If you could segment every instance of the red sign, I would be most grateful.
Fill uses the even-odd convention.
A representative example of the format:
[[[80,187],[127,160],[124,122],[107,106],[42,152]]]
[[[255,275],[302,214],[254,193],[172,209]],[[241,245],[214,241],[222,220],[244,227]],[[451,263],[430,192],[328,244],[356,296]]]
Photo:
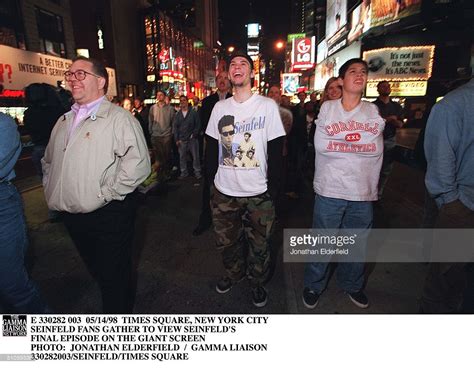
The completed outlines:
[[[361,139],[361,135],[358,133],[350,133],[352,134],[347,134],[345,137],[345,141],[350,142],[356,142],[360,140]]]
[[[176,67],[177,65],[178,70],[181,70],[183,68],[184,62],[183,58],[181,57],[176,57],[174,62],[175,62]]]
[[[183,73],[175,71],[169,70],[161,70],[160,72],[160,76],[166,76],[175,78],[179,79],[183,79]]]
[[[9,98],[21,98],[25,97],[25,94],[23,90],[11,90],[5,89],[7,90],[3,90],[0,94],[0,97]]]
[[[314,37],[310,38],[297,38],[292,40],[292,70],[305,70],[313,68],[315,64],[315,38]]]
[[[159,58],[162,63],[164,63],[170,60],[170,51],[167,49],[162,49],[159,54]]]

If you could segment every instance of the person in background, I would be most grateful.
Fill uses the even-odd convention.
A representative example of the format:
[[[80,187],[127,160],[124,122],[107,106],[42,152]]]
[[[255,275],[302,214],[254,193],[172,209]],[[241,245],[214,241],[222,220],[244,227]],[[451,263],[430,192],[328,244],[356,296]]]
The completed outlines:
[[[85,263],[98,283],[102,294],[103,312],[109,314],[122,314],[131,313],[133,309],[132,266],[132,250],[137,202],[135,190],[150,174],[150,160],[142,130],[130,113],[121,108],[110,103],[105,97],[108,86],[108,74],[103,64],[97,60],[78,56],[64,75],[75,101],[71,110],[58,120],[54,128],[42,161],[44,174],[43,181],[46,201],[50,209],[62,212],[62,217],[67,230]]]
[[[439,209],[436,228],[447,229],[474,229],[474,83],[474,78],[471,81],[449,93],[432,108],[426,128],[424,139],[424,148],[427,164],[425,183],[430,195],[434,198]],[[421,312],[426,313],[474,313],[474,265],[470,256],[465,262],[453,263],[431,263],[424,285],[421,303]],[[453,237],[453,244],[442,244],[449,249],[453,247],[468,246],[468,244],[458,244]]]
[[[198,114],[200,111],[200,100],[198,96],[194,95],[192,99],[193,103],[193,110],[197,112]]]
[[[150,149],[152,147],[149,130],[148,123],[149,109],[145,107],[140,97],[136,97],[133,101],[133,106],[132,113],[139,122],[144,134],[147,143],[147,147]]]
[[[282,97],[288,97],[281,95],[280,88],[278,85],[274,85],[269,88],[267,96],[275,101],[279,107],[280,117],[281,118],[286,135],[284,139],[283,147],[282,160],[282,175],[281,188],[285,188],[288,173],[288,164],[287,160],[288,152],[288,140],[287,136],[291,130],[292,125],[293,121],[293,116],[289,108],[284,107],[282,104]],[[276,212],[277,216],[281,216],[281,202],[278,197],[275,204]]]
[[[293,120],[292,128],[288,136],[288,159],[289,171],[286,194],[289,198],[294,199],[300,198],[298,193],[302,190],[303,174],[303,170],[307,149],[307,128],[305,102],[306,96],[306,92],[302,91],[297,94],[299,101],[297,105],[292,108]]]
[[[124,109],[130,112],[132,112],[132,102],[130,98],[124,98],[121,105]]]
[[[281,102],[280,106],[281,106],[291,111],[292,106],[291,104],[291,100],[289,96],[285,95],[281,95]]]
[[[383,162],[380,174],[378,187],[379,189],[378,194],[379,200],[382,199],[384,189],[390,174],[393,168],[396,144],[396,129],[403,127],[403,110],[400,104],[395,102],[390,98],[391,88],[389,81],[382,81],[377,84],[377,89],[379,96],[373,103],[378,107],[380,114],[386,121],[385,129],[383,133],[384,141],[384,151]]]
[[[223,71],[216,76],[217,91],[209,96],[203,99],[200,113],[200,117],[202,129],[202,133],[204,138],[202,147],[205,147],[206,141],[204,134],[206,129],[213,109],[216,103],[232,96],[230,83],[229,81],[227,72]],[[207,176],[207,170],[204,170],[204,176],[202,193],[201,210],[197,226],[193,231],[193,236],[198,236],[210,228],[212,224],[212,217],[210,205],[210,192],[211,180]]]
[[[309,96],[310,100],[305,104],[312,104],[313,108],[313,112],[316,117],[319,111],[320,106],[319,102],[317,98],[318,97],[318,93],[315,91],[313,91]]]
[[[283,106],[282,102],[284,98],[288,100],[287,96],[282,96],[280,91],[280,87],[277,85],[273,85],[269,88],[267,96],[275,101],[279,107],[280,116],[287,136],[291,130],[293,119],[292,113],[288,107]],[[283,156],[286,157],[288,153],[287,142],[287,137],[285,137],[285,141],[284,145]]]
[[[187,156],[188,152],[191,154],[193,162],[193,168],[196,179],[201,179],[201,169],[198,150],[198,136],[200,128],[200,121],[199,116],[196,111],[190,109],[187,97],[183,95],[184,96],[180,96],[180,111],[178,111],[174,117],[173,124],[173,132],[175,141],[179,150],[181,174],[179,178],[182,179],[189,176],[187,166]]]
[[[41,163],[45,150],[50,138],[51,133],[55,124],[59,117],[65,113],[66,111],[53,87],[46,84],[40,84],[36,83],[28,86],[25,90],[25,97],[28,107],[25,112],[23,121],[26,131],[31,137],[32,143],[34,144],[32,152],[32,161],[38,175],[42,180],[43,175]]]
[[[304,166],[304,176],[311,181],[314,176],[314,157],[315,159],[314,142],[315,122],[316,116],[315,111],[315,107],[313,102],[310,101],[305,104],[306,116],[306,130],[308,139],[306,143],[307,148],[306,151]]]
[[[170,170],[172,150],[173,141],[172,128],[172,123],[175,113],[174,107],[166,103],[166,94],[162,91],[158,91],[156,95],[156,104],[151,107],[149,113],[149,130],[156,160],[160,167],[160,171],[163,178],[165,180],[170,177]]]
[[[51,313],[49,308],[42,298],[36,286],[30,279],[25,266],[25,256],[28,246],[27,228],[24,216],[22,198],[11,181],[15,178],[14,167],[21,152],[21,147],[20,137],[15,123],[12,118],[0,112],[0,301],[5,313],[36,314]]]
[[[342,87],[340,83],[339,78],[335,77],[332,77],[327,80],[323,93],[322,98],[321,104],[322,103],[329,100],[333,100],[340,99],[342,96]]]

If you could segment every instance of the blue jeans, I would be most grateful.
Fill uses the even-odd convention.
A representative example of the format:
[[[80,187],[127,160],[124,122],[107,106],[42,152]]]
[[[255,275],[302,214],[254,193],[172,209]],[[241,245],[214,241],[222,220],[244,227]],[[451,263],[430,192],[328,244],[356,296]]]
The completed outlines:
[[[369,229],[372,227],[373,215],[372,203],[364,201],[350,201],[339,199],[324,197],[316,194],[314,207],[313,220],[313,228],[320,229]],[[364,278],[364,263],[357,263],[339,262],[337,268],[337,280],[340,287],[345,291],[351,293],[358,292],[363,288]],[[327,262],[307,263],[305,267],[304,280],[304,287],[312,290],[319,294],[323,292],[326,287],[329,276],[329,258]],[[367,244],[359,239],[356,246],[364,248]],[[365,253],[365,248],[361,250]]]
[[[45,153],[46,146],[39,145],[35,145],[33,148],[32,152],[32,156],[31,156],[33,164],[37,173],[40,176],[41,180],[43,176],[41,160],[43,157]]]
[[[42,299],[36,286],[30,279],[24,264],[24,257],[28,246],[28,242],[22,202],[20,195],[14,186],[8,182],[0,182],[0,301],[5,304],[7,312],[34,314],[46,313],[50,311]]]
[[[201,176],[201,171],[199,155],[199,144],[197,139],[193,138],[188,141],[183,140],[178,147],[180,159],[181,176],[188,176],[187,159],[187,153],[190,152],[192,157],[194,174],[197,178]]]

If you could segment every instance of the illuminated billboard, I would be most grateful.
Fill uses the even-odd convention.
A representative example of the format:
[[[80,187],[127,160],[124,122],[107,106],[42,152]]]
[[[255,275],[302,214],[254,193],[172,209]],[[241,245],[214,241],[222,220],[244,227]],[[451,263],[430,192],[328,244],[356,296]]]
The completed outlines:
[[[349,32],[347,38],[348,43],[351,43],[356,40],[364,33],[368,31],[371,27],[371,16],[370,1],[364,0],[363,3],[354,9],[349,16],[350,26]]]
[[[258,38],[260,30],[260,25],[257,23],[249,23],[251,24],[247,24],[247,34],[248,38]]]
[[[315,64],[315,36],[310,38],[297,38],[292,40],[292,51],[291,55],[292,67],[291,65],[292,70],[305,70],[313,68]]]
[[[390,81],[391,91],[390,95],[395,97],[400,96],[406,97],[413,96],[425,96],[427,91],[427,81]],[[366,90],[366,97],[378,97],[377,84],[380,82],[368,82]]]
[[[252,56],[256,56],[259,55],[260,52],[259,47],[259,43],[257,42],[255,43],[248,43],[247,46],[247,54],[252,57]]]
[[[422,0],[405,0],[401,1],[387,0],[372,0],[371,3],[372,12],[371,17],[371,27],[379,26],[393,21],[396,21],[400,19],[420,12]]]
[[[32,83],[44,83],[56,86],[60,83],[64,83],[64,72],[68,70],[72,63],[69,59],[60,58],[55,56],[22,50],[3,45],[0,45],[0,66],[1,70],[0,75],[0,83],[4,85],[5,90],[22,90]],[[109,76],[109,83],[107,95],[112,96],[117,96],[117,89],[115,75],[115,69],[106,68]]]
[[[396,47],[377,49],[363,52],[363,59],[369,64],[369,69],[368,80],[372,81],[391,80],[403,81],[416,80],[428,80],[431,76],[435,46],[429,45],[425,46],[418,46]]]
[[[330,38],[342,27],[347,23],[347,0],[327,0],[327,7],[326,30],[326,39]]]
[[[326,40],[324,40],[320,42],[317,47],[317,61],[316,59],[317,64],[319,64],[323,62],[327,57],[327,44]]]
[[[284,73],[281,75],[282,81],[281,79],[282,89],[282,93],[286,95],[292,95],[296,94],[299,88],[299,82],[300,74],[298,73]]]
[[[290,43],[291,43],[293,39],[299,38],[303,38],[307,36],[306,35],[305,33],[295,33],[291,34],[288,34],[287,38],[287,42]]]
[[[339,69],[347,60],[360,57],[361,47],[361,42],[355,42],[343,50],[342,50],[327,58],[322,62],[318,64],[316,68],[315,75],[314,90],[320,91],[323,90],[328,79],[332,77],[338,77]]]

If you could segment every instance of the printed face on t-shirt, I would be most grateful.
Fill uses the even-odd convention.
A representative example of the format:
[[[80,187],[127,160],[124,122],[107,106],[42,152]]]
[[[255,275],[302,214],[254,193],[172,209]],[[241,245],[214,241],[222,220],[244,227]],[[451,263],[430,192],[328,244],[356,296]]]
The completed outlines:
[[[227,125],[222,128],[221,135],[222,143],[228,148],[230,148],[231,147],[235,131],[234,130],[234,126],[232,125]]]
[[[264,129],[265,123],[263,118],[257,119],[253,118],[250,120],[237,121],[233,124],[224,125],[220,129],[220,139],[221,145],[219,153],[219,165],[245,168],[254,168],[259,167],[260,164],[258,160],[255,156],[257,146],[254,139],[252,139],[253,133]],[[223,119],[234,121],[235,117],[233,116],[225,116]],[[248,129],[253,129],[253,132],[245,131]]]

